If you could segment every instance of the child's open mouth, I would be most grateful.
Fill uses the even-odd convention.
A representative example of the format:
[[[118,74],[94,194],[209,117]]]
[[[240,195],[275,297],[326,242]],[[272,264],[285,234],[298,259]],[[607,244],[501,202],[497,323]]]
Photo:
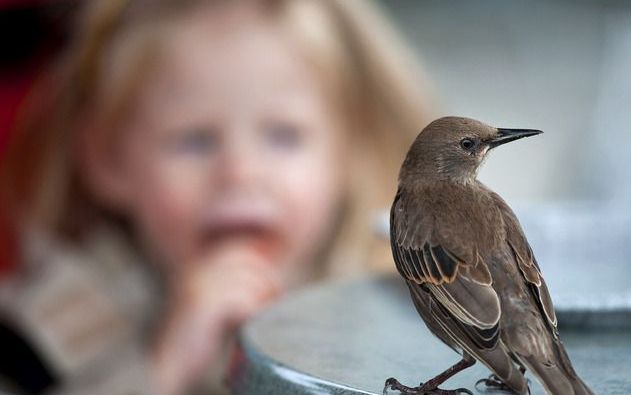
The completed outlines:
[[[249,210],[242,212],[232,212],[224,211],[211,216],[201,231],[202,245],[205,250],[220,248],[229,244],[237,244],[245,248],[251,248],[262,255],[271,262],[275,260],[281,250],[282,238],[276,222],[271,216]]]

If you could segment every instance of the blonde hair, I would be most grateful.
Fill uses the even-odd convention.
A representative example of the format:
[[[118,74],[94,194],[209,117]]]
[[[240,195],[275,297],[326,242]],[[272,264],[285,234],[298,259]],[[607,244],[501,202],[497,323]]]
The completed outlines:
[[[23,113],[7,153],[0,182],[6,211],[76,241],[97,217],[117,218],[97,203],[81,178],[74,151],[80,125],[89,115],[114,122],[125,116],[126,105],[141,80],[139,74],[146,62],[150,62],[155,45],[147,45],[151,41],[157,41],[156,28],[210,1],[152,0],[108,1],[92,2],[81,16],[75,39],[57,65],[34,93],[30,105]],[[268,14],[276,16],[302,44],[309,57],[336,91],[336,102],[346,122],[344,126],[352,135],[351,183],[337,231],[330,244],[326,259],[332,272],[348,271],[361,262],[374,262],[375,240],[373,214],[388,207],[395,191],[398,170],[405,152],[414,137],[430,120],[427,88],[417,65],[377,10],[366,0],[262,0],[257,2]],[[106,85],[101,78],[105,69],[111,73]]]

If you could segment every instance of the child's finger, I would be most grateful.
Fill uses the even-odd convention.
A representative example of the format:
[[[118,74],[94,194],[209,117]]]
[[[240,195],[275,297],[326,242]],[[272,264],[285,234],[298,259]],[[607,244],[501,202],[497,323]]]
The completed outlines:
[[[225,275],[229,273],[242,273],[246,275],[250,273],[260,281],[279,292],[283,286],[280,275],[273,264],[268,261],[267,257],[261,254],[249,245],[234,244],[229,246],[225,246],[222,250],[214,252],[205,258],[205,262],[209,271],[211,276],[218,272]]]

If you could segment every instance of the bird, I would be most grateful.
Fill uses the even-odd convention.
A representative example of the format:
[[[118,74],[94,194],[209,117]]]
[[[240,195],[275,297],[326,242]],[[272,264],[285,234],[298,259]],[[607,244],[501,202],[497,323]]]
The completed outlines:
[[[390,242],[396,268],[407,284],[414,306],[430,331],[444,343],[462,356],[460,361],[435,377],[415,387],[407,387],[392,377],[385,381],[384,392],[395,390],[409,395],[472,394],[468,389],[443,390],[437,387],[449,378],[479,361],[492,372],[490,377],[477,381],[476,386],[483,383],[487,390],[502,390],[522,395],[530,392],[525,374],[527,370],[535,376],[549,395],[591,395],[595,394],[576,373],[560,338],[553,302],[532,249],[515,214],[503,199],[477,179],[478,170],[490,151],[499,146],[522,138],[542,134],[541,130],[496,128],[474,119],[450,116],[438,119],[430,123],[414,140],[401,166],[396,195],[390,211]],[[514,174],[516,169],[507,169]]]

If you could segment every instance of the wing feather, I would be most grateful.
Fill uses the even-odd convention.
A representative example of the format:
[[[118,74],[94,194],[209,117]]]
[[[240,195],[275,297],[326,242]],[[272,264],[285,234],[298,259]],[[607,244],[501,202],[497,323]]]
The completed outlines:
[[[452,282],[456,271],[456,267],[458,264],[440,245],[438,245],[431,248],[432,256],[435,262],[440,262],[440,266],[439,264],[438,267],[441,273],[442,278],[446,278],[448,282]]]
[[[450,248],[448,244],[438,242],[442,238],[432,237],[432,232],[420,232],[404,233],[404,237],[399,237],[398,231],[404,230],[396,213],[401,211],[398,206],[399,195],[397,195],[391,214],[391,245],[396,266],[403,277],[409,282],[424,285],[443,312],[442,317],[448,316],[452,319],[442,319],[442,325],[457,325],[460,331],[464,332],[469,339],[481,348],[492,348],[498,342],[501,311],[499,298],[492,286],[491,276],[485,264],[480,258],[478,253],[473,254],[475,261],[471,262],[461,259]],[[405,228],[411,228],[410,224]]]
[[[499,207],[506,225],[508,245],[512,251],[519,268],[524,278],[530,285],[532,293],[540,308],[543,315],[547,320],[554,335],[558,336],[557,325],[557,318],[549,292],[536,259],[517,218],[513,212],[500,196],[493,192],[490,192]]]

